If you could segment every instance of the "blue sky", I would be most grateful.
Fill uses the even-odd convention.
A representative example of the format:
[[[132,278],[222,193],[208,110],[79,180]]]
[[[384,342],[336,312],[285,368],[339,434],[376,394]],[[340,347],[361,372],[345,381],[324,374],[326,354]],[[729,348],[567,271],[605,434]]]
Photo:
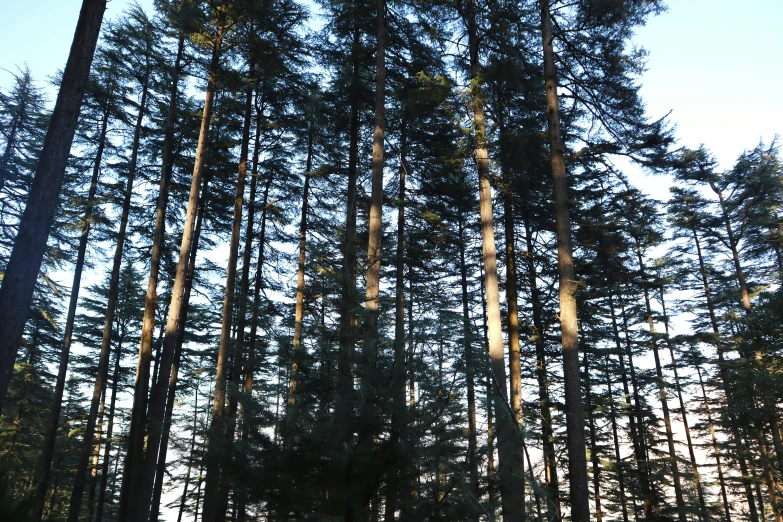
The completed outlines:
[[[761,137],[767,142],[783,131],[783,0],[670,0],[668,12],[649,21],[648,26],[639,29],[635,43],[649,51],[648,68],[642,79],[642,91],[651,116],[660,116],[672,110],[671,121],[677,125],[681,144],[693,147],[703,143],[712,150],[724,167],[729,167],[742,150],[756,145]],[[65,64],[81,2],[80,0],[37,0],[33,9],[30,2],[0,0],[3,10],[0,26],[0,69],[14,70],[16,66],[27,62],[35,78],[41,81]],[[130,4],[132,0],[109,0],[106,18],[113,18]],[[0,70],[0,86],[8,86],[9,74]],[[153,0],[141,0],[139,4],[150,9]]]

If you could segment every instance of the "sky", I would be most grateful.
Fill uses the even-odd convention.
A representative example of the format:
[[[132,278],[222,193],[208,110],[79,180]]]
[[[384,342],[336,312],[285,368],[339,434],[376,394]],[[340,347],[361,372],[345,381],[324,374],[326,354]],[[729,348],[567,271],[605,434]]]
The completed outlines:
[[[762,139],[768,143],[779,133],[783,133],[783,40],[783,0],[670,0],[668,12],[651,19],[646,26],[638,30],[633,43],[649,51],[647,70],[641,78],[641,91],[651,117],[659,117],[671,112],[670,121],[677,126],[676,135],[681,145],[695,147],[702,143],[711,149],[723,168],[729,168],[744,149],[753,148]],[[79,0],[37,0],[33,10],[30,2],[0,0],[3,14],[0,27],[0,88],[8,87],[10,80],[9,72],[26,63],[40,83],[65,65],[81,3]],[[655,197],[665,198],[669,183],[659,179],[642,181],[643,187]],[[133,0],[109,0],[105,19],[116,18]],[[140,5],[150,11],[154,0],[139,0]]]

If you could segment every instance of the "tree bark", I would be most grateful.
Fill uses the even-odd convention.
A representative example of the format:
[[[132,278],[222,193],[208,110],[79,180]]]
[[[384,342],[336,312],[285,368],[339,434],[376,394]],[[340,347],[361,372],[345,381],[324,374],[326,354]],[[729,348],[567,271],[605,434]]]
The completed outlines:
[[[135,481],[140,480],[143,466],[143,452],[144,438],[147,422],[148,394],[150,378],[150,363],[152,351],[155,315],[158,303],[157,287],[159,279],[160,263],[165,235],[165,223],[169,192],[169,185],[172,173],[174,141],[174,128],[176,121],[176,108],[179,82],[185,39],[184,31],[180,30],[178,49],[173,70],[163,145],[161,174],[157,202],[156,217],[150,261],[150,269],[146,293],[134,390],[128,448],[125,473]]]
[[[609,364],[610,360],[608,356],[605,359],[605,364],[604,371],[610,407],[610,420],[612,428],[613,440],[615,456],[615,462],[618,485],[618,495],[622,510],[623,522],[629,522],[628,509],[627,501],[625,491],[625,479],[623,471],[623,466],[619,443],[616,408],[612,390],[612,383],[609,371]],[[621,353],[620,349],[618,344],[618,352]],[[633,507],[635,512],[635,505]],[[629,403],[626,404],[630,407]]]
[[[127,227],[129,217],[140,144],[142,125],[145,114],[151,66],[148,62],[142,81],[142,88],[140,104],[134,130],[132,149],[117,240],[110,279],[103,333],[96,379],[94,387],[90,411],[87,421],[84,440],[74,482],[70,503],[68,522],[77,522],[81,510],[82,496],[85,485],[90,450],[93,442],[95,423],[97,417],[101,393],[108,375],[108,370],[112,330],[119,293],[119,279]]]
[[[480,217],[487,312],[488,340],[491,366],[491,375],[493,383],[499,457],[498,479],[501,496],[501,503],[504,522],[518,522],[524,520],[524,474],[522,466],[520,436],[506,398],[507,386],[499,298],[497,263],[487,142],[481,86],[479,55],[479,37],[473,0],[467,0],[466,8],[469,44],[471,88],[471,101],[473,114],[475,153],[479,182]]]
[[[105,147],[109,117],[109,109],[105,106],[101,124],[101,128],[85,210],[84,220],[79,241],[66,321],[63,344],[60,354],[58,373],[42,454],[41,477],[36,488],[35,501],[38,508],[37,519],[42,519],[51,466],[59,424],[63,397],[69,361],[69,357],[82,274],[84,266],[89,233],[92,226],[92,218],[101,167],[102,158]]]
[[[189,259],[181,309],[178,323],[177,338],[171,374],[169,380],[159,453],[156,460],[145,455],[144,468],[145,480],[151,481],[154,473],[154,484],[150,508],[150,522],[157,522],[165,472],[168,444],[176,395],[176,389],[180,363],[184,341],[184,336],[189,308],[189,303],[195,276],[196,263],[204,215],[208,193],[209,177],[206,176],[202,185],[200,201]]]
[[[27,319],[37,278],[54,218],[63,181],[68,156],[73,140],[107,0],[83,0],[70,52],[62,77],[60,87],[25,208],[19,223],[19,228],[0,288],[0,409],[3,405]]]
[[[585,449],[584,410],[581,397],[578,348],[578,335],[576,297],[576,287],[571,240],[571,228],[567,193],[568,189],[564,153],[565,147],[560,128],[560,113],[557,89],[558,81],[553,44],[553,34],[549,0],[540,0],[541,12],[547,112],[550,147],[558,257],[560,316],[562,340],[568,452],[569,460],[569,477],[572,520],[576,522],[588,522],[590,518]]]

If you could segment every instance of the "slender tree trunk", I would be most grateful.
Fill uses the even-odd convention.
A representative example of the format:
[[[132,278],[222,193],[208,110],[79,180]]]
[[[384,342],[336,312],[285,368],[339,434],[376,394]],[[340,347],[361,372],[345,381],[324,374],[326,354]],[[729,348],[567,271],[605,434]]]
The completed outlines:
[[[112,379],[112,397],[110,402],[106,437],[106,441],[104,445],[103,465],[99,490],[96,517],[96,522],[102,522],[107,484],[111,451],[113,440],[114,420],[116,408],[116,401],[120,386],[119,386],[122,351],[122,340],[125,336],[122,334],[115,350],[115,361]]]
[[[104,388],[101,397],[97,424],[96,425],[96,435],[93,447],[92,463],[90,471],[89,487],[86,517],[87,522],[92,522],[95,505],[95,493],[97,484],[98,472],[100,461],[101,440],[103,435],[103,425],[105,409],[106,389],[106,385],[104,382]]]
[[[351,509],[351,501],[348,490],[350,486],[350,461],[347,452],[352,434],[354,392],[353,369],[357,302],[356,281],[357,254],[356,249],[356,212],[358,165],[360,82],[359,62],[360,58],[360,35],[358,20],[354,20],[352,51],[352,73],[350,87],[351,106],[350,113],[348,173],[347,188],[345,232],[343,247],[343,261],[341,269],[341,292],[339,310],[339,333],[338,376],[336,390],[337,401],[335,414],[339,428],[336,433],[334,443],[336,462],[334,468],[337,474],[331,482],[330,498],[344,499],[343,511],[347,514]]]
[[[465,229],[463,220],[464,216],[460,213],[458,222],[459,232],[460,279],[462,294],[462,302],[464,353],[466,368],[466,380],[468,408],[468,461],[471,492],[477,499],[479,495],[478,454],[476,407],[474,378],[475,372],[474,366],[475,362],[473,352],[473,339],[469,307],[468,283],[467,274]]]
[[[525,258],[528,272],[534,331],[532,335],[536,350],[536,374],[538,383],[539,403],[541,413],[543,458],[545,471],[545,487],[547,499],[546,505],[547,509],[546,519],[550,521],[557,521],[561,519],[559,483],[554,443],[555,439],[552,422],[545,344],[544,339],[544,326],[542,312],[541,294],[538,285],[538,278],[535,260],[535,248],[533,242],[533,233],[529,213],[523,208],[527,254]]]
[[[176,395],[176,388],[184,340],[184,336],[189,308],[189,303],[195,276],[196,264],[204,214],[207,200],[209,183],[209,176],[205,176],[201,191],[201,195],[191,247],[183,296],[178,323],[177,338],[171,374],[169,379],[165,410],[159,449],[157,460],[145,456],[144,468],[145,480],[151,480],[154,473],[154,485],[152,495],[150,511],[150,522],[157,522],[165,474],[168,444]]]
[[[217,24],[208,79],[200,131],[188,201],[179,256],[165,331],[162,354],[167,361],[162,362],[160,375],[153,391],[153,398],[150,402],[149,413],[149,437],[144,459],[157,459],[165,404],[165,390],[169,381],[172,362],[177,340],[179,318],[183,301],[183,294],[199,199],[201,180],[203,174],[207,148],[208,135],[216,87],[216,83],[227,8],[224,4],[216,10]],[[154,486],[152,477],[141,477],[139,472],[136,476],[123,481],[123,492],[121,496],[120,521],[133,520],[147,520],[149,513],[152,491]],[[141,454],[136,454],[133,458],[141,458]],[[132,458],[129,451],[128,459]]]
[[[623,468],[622,456],[620,451],[617,421],[617,414],[612,389],[612,383],[609,371],[609,366],[610,360],[608,356],[605,359],[604,373],[607,387],[608,398],[610,405],[610,420],[612,429],[618,487],[618,495],[622,510],[623,522],[629,522],[628,509]],[[618,345],[618,354],[621,353]],[[632,505],[635,512],[635,505]]]
[[[597,446],[596,429],[594,417],[594,409],[592,403],[592,396],[590,378],[589,358],[586,349],[584,355],[585,379],[585,383],[587,402],[587,407],[588,425],[590,436],[590,448],[591,462],[593,473],[593,482],[595,509],[595,518],[596,522],[603,522],[603,514],[601,506],[601,498],[600,485],[601,481],[600,466],[600,460],[598,455]]]
[[[242,133],[238,178],[235,197],[233,218],[223,311],[223,316],[218,356],[218,372],[216,378],[216,389],[226,396],[226,400],[220,404],[216,401],[214,406],[220,408],[219,417],[213,412],[213,425],[217,419],[221,431],[212,432],[208,448],[207,473],[208,478],[207,487],[213,484],[209,480],[211,462],[213,466],[212,474],[218,473],[218,496],[217,519],[224,520],[227,509],[230,483],[223,475],[223,468],[214,465],[219,462],[210,460],[209,455],[220,449],[222,443],[224,451],[229,450],[229,455],[233,454],[234,439],[236,426],[237,394],[241,380],[244,333],[236,336],[233,348],[233,368],[228,372],[228,378],[222,377],[220,373],[222,365],[227,365],[231,341],[230,336],[234,309],[236,272],[242,221],[243,204],[247,173],[252,115],[255,68],[255,64],[251,57],[249,68],[249,79],[246,92],[244,123]],[[208,487],[205,490],[205,506],[211,492]],[[218,447],[213,447],[216,441]]]
[[[63,345],[61,350],[57,377],[42,455],[41,476],[36,489],[35,497],[38,508],[37,519],[42,519],[52,460],[60,418],[64,390],[66,382],[70,351],[82,274],[85,260],[89,233],[92,225],[93,213],[97,191],[103,153],[105,148],[109,117],[109,109],[105,108],[101,124],[101,128],[85,210],[84,220],[79,241],[66,321]]]
[[[748,467],[748,458],[745,444],[740,434],[738,421],[734,413],[736,409],[734,399],[734,392],[732,388],[724,355],[723,345],[715,311],[715,307],[707,274],[707,269],[701,248],[701,244],[696,229],[691,228],[696,248],[703,288],[713,334],[713,341],[715,345],[718,359],[718,368],[728,406],[727,410],[732,434],[736,448],[737,455],[750,514],[751,522],[759,522],[759,516],[753,492],[753,486]]]
[[[295,299],[293,350],[291,365],[291,378],[289,386],[289,406],[294,407],[296,400],[296,388],[300,362],[304,311],[305,277],[306,251],[307,231],[308,203],[310,180],[312,169],[313,141],[313,131],[312,122],[308,131],[308,139],[306,167],[302,197],[302,205],[299,232],[299,251],[297,271],[297,287]]]
[[[189,487],[191,471],[193,463],[193,456],[195,449],[195,442],[197,429],[198,407],[198,401],[200,378],[200,373],[198,373],[196,379],[194,406],[192,432],[188,462],[184,486],[177,517],[177,522],[181,522],[187,498],[188,487]]]
[[[659,397],[663,414],[669,457],[669,463],[671,467],[673,478],[678,519],[681,522],[687,522],[684,499],[682,492],[681,479],[678,464],[678,459],[675,448],[671,421],[666,392],[666,383],[662,371],[653,317],[647,285],[645,269],[640,246],[637,238],[636,243],[636,250],[642,284],[644,298],[651,345],[655,363]]]
[[[665,338],[669,349],[675,381],[675,387],[677,392],[689,454],[694,475],[694,481],[696,488],[699,505],[699,519],[703,522],[708,518],[703,489],[696,459],[688,422],[686,409],[678,372],[677,362],[672,344],[669,335],[668,315],[666,311],[663,286],[659,288],[663,315],[663,319],[665,330]]]
[[[649,473],[649,463],[646,456],[641,410],[641,403],[636,379],[630,340],[626,335],[626,350],[622,348],[617,321],[613,298],[610,293],[609,301],[612,323],[613,335],[618,355],[618,359],[626,404],[626,408],[629,426],[640,483],[645,514],[646,518],[652,518],[657,509],[657,502],[652,494]],[[628,381],[623,352],[629,357],[629,363],[633,388],[633,408],[631,404],[631,393]]]
[[[524,520],[524,474],[522,466],[520,438],[506,396],[507,385],[499,300],[496,247],[495,242],[487,142],[480,76],[478,28],[473,0],[468,0],[466,4],[471,74],[471,90],[475,146],[475,158],[478,169],[480,209],[480,217],[487,312],[488,338],[491,367],[491,375],[495,388],[494,392],[495,412],[497,418],[499,461],[498,478],[504,522],[516,522]]]
[[[485,389],[486,387],[487,413],[487,492],[490,509],[488,519],[493,522],[496,509],[495,505],[497,498],[496,469],[494,456],[495,452],[495,440],[496,436],[495,427],[495,421],[493,404],[494,390],[490,369],[486,372]],[[483,263],[480,267],[481,275],[480,279],[482,312],[482,325],[483,343],[486,356],[489,357],[490,352],[489,347],[487,305],[486,292]]]
[[[397,203],[397,226],[395,296],[395,328],[393,346],[391,442],[394,459],[387,481],[384,522],[395,522],[403,472],[409,468],[410,464],[407,450],[409,434],[405,431],[407,426],[405,396],[406,380],[405,325],[405,208],[407,165],[407,110],[405,106],[406,98],[403,99],[400,146],[399,193]],[[472,384],[468,384],[469,390]]]
[[[90,411],[85,429],[85,436],[77,469],[74,479],[68,518],[68,522],[77,522],[81,510],[82,496],[85,485],[90,448],[92,447],[95,425],[99,406],[101,391],[104,387],[108,371],[112,329],[118,298],[119,290],[118,286],[127,226],[129,218],[134,182],[137,166],[143,120],[145,115],[150,73],[150,67],[148,63],[143,79],[140,104],[134,130],[132,149],[117,240],[110,279],[103,333],[96,379],[94,387]]]
[[[717,439],[712,418],[711,410],[709,406],[706,390],[702,376],[701,367],[699,363],[694,364],[702,393],[702,398],[706,414],[712,442],[721,493],[721,498],[723,502],[725,521],[731,522],[731,513],[721,459],[720,448]],[[694,360],[696,360],[696,354],[694,353]]]
[[[245,233],[245,247],[243,253],[243,271],[240,286],[240,295],[238,309],[237,329],[238,333],[237,342],[239,346],[244,346],[244,338],[247,321],[247,311],[249,287],[249,277],[254,233],[256,198],[258,187],[258,165],[260,146],[261,113],[257,111],[254,141],[253,164],[251,174],[251,186],[248,204],[248,212],[247,225]],[[247,437],[245,403],[250,399],[252,391],[252,370],[253,364],[250,363],[254,353],[254,345],[252,341],[248,347],[248,355],[244,370],[244,380],[241,384],[245,393],[245,400],[240,403],[240,416],[239,423],[243,442]],[[238,507],[237,521],[242,522],[246,521],[246,499],[247,493],[244,484],[238,484]],[[256,104],[258,101],[258,88],[256,94]],[[246,384],[250,379],[250,386]]]
[[[584,428],[584,411],[581,395],[578,348],[578,335],[576,297],[576,286],[571,239],[571,231],[564,152],[565,147],[560,128],[560,113],[557,89],[558,81],[553,43],[552,21],[550,11],[550,0],[540,0],[541,13],[548,124],[550,147],[558,257],[560,317],[562,340],[568,453],[569,459],[569,477],[572,521],[577,522],[588,522],[590,518]]]
[[[352,503],[354,508],[363,512],[357,520],[366,519],[367,503],[380,475],[384,470],[384,463],[373,456],[374,441],[380,429],[377,408],[378,398],[376,392],[378,379],[376,372],[379,336],[378,322],[379,316],[379,293],[381,273],[383,189],[386,65],[385,60],[386,38],[386,25],[385,20],[386,0],[376,0],[377,31],[376,36],[376,78],[371,176],[371,190],[368,223],[368,240],[364,319],[364,339],[361,356],[362,371],[361,394],[362,413],[359,419],[359,437],[351,458],[355,469],[359,470],[358,479],[353,488],[358,495]]]
[[[157,289],[161,258],[165,234],[165,224],[169,193],[169,185],[173,168],[174,128],[176,121],[176,108],[182,57],[184,53],[185,34],[180,30],[178,48],[172,76],[162,155],[162,164],[150,261],[150,269],[142,322],[139,352],[134,390],[125,474],[135,483],[140,480],[143,464],[142,456],[147,419],[148,395],[150,376],[150,363],[152,351],[155,315],[158,303]]]
[[[69,56],[62,77],[60,88],[41,152],[32,184],[0,289],[0,409],[2,409],[26,322],[37,278],[54,218],[63,181],[67,160],[75,132],[92,61],[106,5],[106,0],[83,0]]]

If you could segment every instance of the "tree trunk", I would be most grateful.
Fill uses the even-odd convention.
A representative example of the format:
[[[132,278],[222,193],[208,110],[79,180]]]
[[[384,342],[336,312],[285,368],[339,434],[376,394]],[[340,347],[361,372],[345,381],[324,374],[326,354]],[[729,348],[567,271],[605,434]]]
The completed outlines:
[[[115,363],[113,371],[112,384],[112,397],[110,402],[106,440],[104,447],[103,465],[99,490],[96,517],[96,522],[102,522],[108,476],[110,458],[113,439],[114,419],[116,408],[116,401],[119,390],[119,385],[122,351],[122,340],[125,336],[122,335],[115,350]]]
[[[150,67],[148,63],[143,77],[141,98],[134,130],[132,149],[117,240],[110,279],[105,319],[98,366],[90,410],[86,425],[84,441],[73,485],[68,518],[68,522],[77,522],[81,510],[82,496],[85,485],[90,450],[93,442],[95,423],[97,417],[101,393],[108,375],[108,370],[112,330],[119,292],[118,286],[127,226],[129,218],[134,182],[137,167],[138,153],[141,141],[142,124],[145,114],[150,74]]]
[[[628,509],[627,501],[625,491],[625,479],[623,471],[623,466],[619,443],[616,408],[612,390],[612,383],[609,371],[609,366],[610,360],[608,356],[605,359],[605,364],[604,371],[610,407],[610,420],[612,428],[613,440],[615,456],[615,462],[618,485],[618,495],[622,510],[623,522],[629,522]],[[618,344],[618,354],[621,353]],[[630,403],[627,404],[630,410]],[[632,505],[635,512],[635,505]]]
[[[690,432],[682,389],[679,378],[677,363],[674,350],[669,335],[668,315],[666,311],[663,286],[659,288],[663,315],[663,319],[665,330],[665,338],[669,349],[675,381],[675,387],[677,392],[689,454],[693,471],[699,506],[699,519],[704,522],[708,517],[702,485]]]
[[[550,521],[561,521],[559,485],[551,411],[545,344],[544,338],[543,307],[541,301],[541,295],[538,285],[538,277],[535,262],[535,248],[533,242],[533,233],[528,210],[523,207],[526,245],[527,251],[525,258],[527,263],[534,331],[532,335],[536,350],[536,372],[539,395],[539,405],[541,410],[542,444],[545,473],[545,487],[547,499],[546,503],[547,513],[546,518]]]
[[[216,389],[226,396],[225,401],[219,404],[220,413],[217,417],[213,411],[213,425],[217,419],[220,431],[211,432],[208,448],[207,472],[208,480],[205,490],[205,507],[207,507],[206,499],[211,497],[210,464],[214,464],[212,474],[217,472],[219,479],[217,483],[219,500],[216,519],[224,520],[228,504],[230,482],[223,475],[223,469],[218,462],[210,459],[221,446],[232,455],[236,425],[237,394],[241,379],[244,331],[236,336],[233,348],[233,368],[228,372],[228,378],[221,376],[221,368],[228,363],[230,339],[235,299],[236,272],[241,231],[244,195],[247,175],[247,165],[249,153],[254,88],[255,64],[251,57],[249,67],[249,80],[246,92],[244,120],[240,152],[238,178],[235,196],[233,218],[223,311],[223,316],[218,356],[218,370],[216,378]],[[217,400],[214,406],[218,407]]]
[[[713,341],[715,345],[718,359],[718,368],[728,406],[727,411],[732,435],[735,445],[747,502],[749,507],[751,522],[759,522],[759,517],[753,490],[753,486],[748,467],[748,458],[745,444],[740,434],[738,421],[734,413],[736,410],[734,406],[734,394],[729,377],[722,344],[720,331],[718,325],[714,302],[712,298],[711,290],[707,276],[707,269],[701,248],[701,244],[696,229],[691,228],[696,248],[700,274],[705,295],[705,301],[708,311],[713,334]]]
[[[587,408],[588,424],[590,436],[590,448],[591,462],[593,474],[593,482],[595,509],[595,518],[596,522],[603,522],[603,514],[601,506],[601,500],[600,485],[601,481],[600,468],[600,460],[598,455],[597,446],[596,428],[594,418],[594,409],[592,403],[590,376],[589,359],[586,349],[584,355],[585,379],[585,383],[587,403]]]
[[[190,479],[191,471],[193,463],[193,456],[195,449],[195,442],[197,429],[198,407],[198,400],[200,377],[200,372],[196,378],[196,382],[193,418],[192,433],[185,482],[178,512],[177,522],[181,522],[185,506]],[[152,513],[155,513],[154,508]]]
[[[247,225],[245,233],[245,247],[243,253],[243,271],[240,286],[240,293],[237,318],[237,345],[244,347],[245,330],[247,322],[247,311],[249,287],[249,277],[254,233],[256,198],[258,187],[258,165],[260,146],[261,114],[257,110],[254,141],[253,164],[251,174],[251,186],[248,204],[248,212]],[[247,361],[243,369],[245,381],[241,383],[246,395],[246,400],[250,399],[252,391],[252,365],[249,361],[253,360],[254,347],[254,338],[248,347]],[[238,484],[239,490],[237,494],[238,498],[237,521],[242,522],[246,521],[246,489],[244,484]],[[246,418],[243,401],[241,405],[239,423],[243,442],[247,437],[247,430],[245,424]],[[258,90],[256,90],[256,104],[258,100]],[[246,385],[250,379],[250,386]],[[237,381],[238,388],[241,381]]]
[[[132,409],[125,474],[135,482],[140,480],[143,464],[143,448],[147,417],[150,362],[152,351],[155,315],[158,303],[157,287],[159,278],[160,263],[164,241],[166,213],[169,195],[169,185],[173,169],[174,128],[176,121],[176,106],[182,57],[184,53],[185,34],[181,29],[172,78],[164,137],[161,174],[157,201],[156,218],[151,252],[148,285],[146,291]]]
[[[308,141],[306,165],[306,170],[304,174],[304,181],[299,232],[299,252],[297,270],[297,287],[295,299],[293,350],[291,365],[291,377],[289,387],[289,407],[294,407],[296,400],[296,388],[300,362],[304,311],[305,277],[307,229],[308,203],[310,180],[312,169],[313,139],[313,132],[312,123],[310,123],[308,134]]]
[[[386,25],[385,20],[386,0],[376,0],[377,31],[376,36],[376,77],[371,177],[371,190],[368,223],[368,241],[364,317],[364,340],[362,348],[361,359],[363,377],[361,381],[361,412],[358,421],[358,440],[352,456],[353,466],[359,472],[358,478],[352,486],[356,496],[352,503],[354,507],[366,512],[366,506],[385,464],[373,456],[374,441],[380,429],[377,408],[378,398],[376,392],[378,379],[376,373],[379,337],[378,321],[379,317],[379,293],[381,273],[384,148],[385,122],[385,95],[386,73],[385,53],[386,45]]]
[[[151,481],[154,474],[154,484],[151,501],[150,512],[150,522],[157,522],[165,472],[168,444],[176,395],[177,380],[184,341],[184,336],[189,308],[189,303],[195,276],[196,263],[202,228],[203,219],[208,195],[209,176],[206,176],[202,185],[199,206],[189,259],[181,309],[178,323],[177,338],[173,364],[168,386],[163,424],[157,461],[153,458],[151,453],[145,454],[144,471],[145,481]]]
[[[460,213],[458,222],[459,232],[458,236],[460,261],[460,279],[462,294],[462,310],[465,364],[466,368],[466,378],[468,414],[468,461],[470,485],[470,492],[478,499],[479,493],[477,426],[474,377],[475,373],[473,349],[473,339],[471,322],[469,310],[469,302],[467,274],[465,229],[463,221],[464,216]]]
[[[631,345],[626,331],[626,350],[622,348],[613,299],[613,295],[609,294],[609,302],[613,334],[617,351],[624,396],[626,397],[626,409],[632,442],[642,494],[642,499],[646,518],[652,518],[658,509],[657,500],[653,495],[649,475],[649,463],[646,456],[641,407],[638,385],[636,378]],[[631,404],[631,393],[628,381],[623,352],[628,356],[633,390],[633,408]],[[622,316],[625,320],[624,308]]]
[[[562,339],[568,455],[569,459],[569,477],[572,521],[577,522],[588,522],[590,518],[584,431],[584,410],[581,397],[578,346],[578,334],[576,300],[576,286],[571,239],[571,231],[564,152],[565,147],[560,128],[560,113],[557,89],[558,81],[553,44],[553,34],[549,0],[540,0],[541,12],[546,95],[554,201],[555,223],[557,240],[560,308],[559,316],[561,325]]]
[[[726,522],[731,522],[731,513],[720,455],[720,448],[717,439],[705,387],[702,376],[701,367],[697,362],[695,366],[699,380],[699,384],[702,392],[702,398],[707,417],[708,425],[710,432],[716,464],[721,492],[721,496],[723,503],[725,519]]]
[[[106,107],[101,123],[101,128],[85,210],[84,220],[79,241],[66,321],[63,345],[61,350],[57,378],[42,454],[41,477],[36,488],[35,502],[38,507],[37,519],[42,519],[52,460],[60,418],[63,397],[69,361],[69,357],[82,274],[86,255],[87,242],[92,223],[93,210],[95,202],[102,159],[106,141],[109,117],[109,111]]]
[[[480,217],[487,312],[488,338],[492,379],[495,388],[494,392],[495,412],[497,419],[497,434],[499,457],[498,478],[504,522],[516,522],[524,520],[524,476],[519,433],[506,397],[507,386],[499,298],[496,247],[495,243],[487,141],[480,81],[479,46],[478,28],[473,0],[466,0],[472,91],[472,102],[475,147],[475,158],[478,169],[480,209]]]
[[[384,522],[395,522],[402,476],[410,464],[406,449],[409,435],[405,431],[407,425],[405,397],[406,379],[405,328],[405,197],[407,169],[407,112],[403,98],[400,147],[399,193],[397,203],[397,227],[395,295],[395,328],[393,346],[391,443],[394,460],[388,475]],[[472,389],[471,378],[468,385],[470,397]],[[475,424],[472,439],[475,444]]]
[[[681,479],[678,464],[678,459],[675,448],[670,415],[666,392],[666,383],[663,375],[650,300],[644,263],[638,239],[636,239],[636,252],[638,260],[648,325],[650,333],[650,341],[654,357],[659,396],[663,414],[669,457],[669,462],[674,480],[675,498],[679,522],[687,522],[685,510],[685,505],[682,492]]]
[[[92,61],[106,5],[106,0],[83,0],[70,52],[62,77],[60,88],[44,141],[33,181],[0,289],[0,410],[3,406],[18,350],[22,340],[25,324],[30,312],[30,305],[49,234],[54,218],[63,181],[67,160],[75,132]]]

